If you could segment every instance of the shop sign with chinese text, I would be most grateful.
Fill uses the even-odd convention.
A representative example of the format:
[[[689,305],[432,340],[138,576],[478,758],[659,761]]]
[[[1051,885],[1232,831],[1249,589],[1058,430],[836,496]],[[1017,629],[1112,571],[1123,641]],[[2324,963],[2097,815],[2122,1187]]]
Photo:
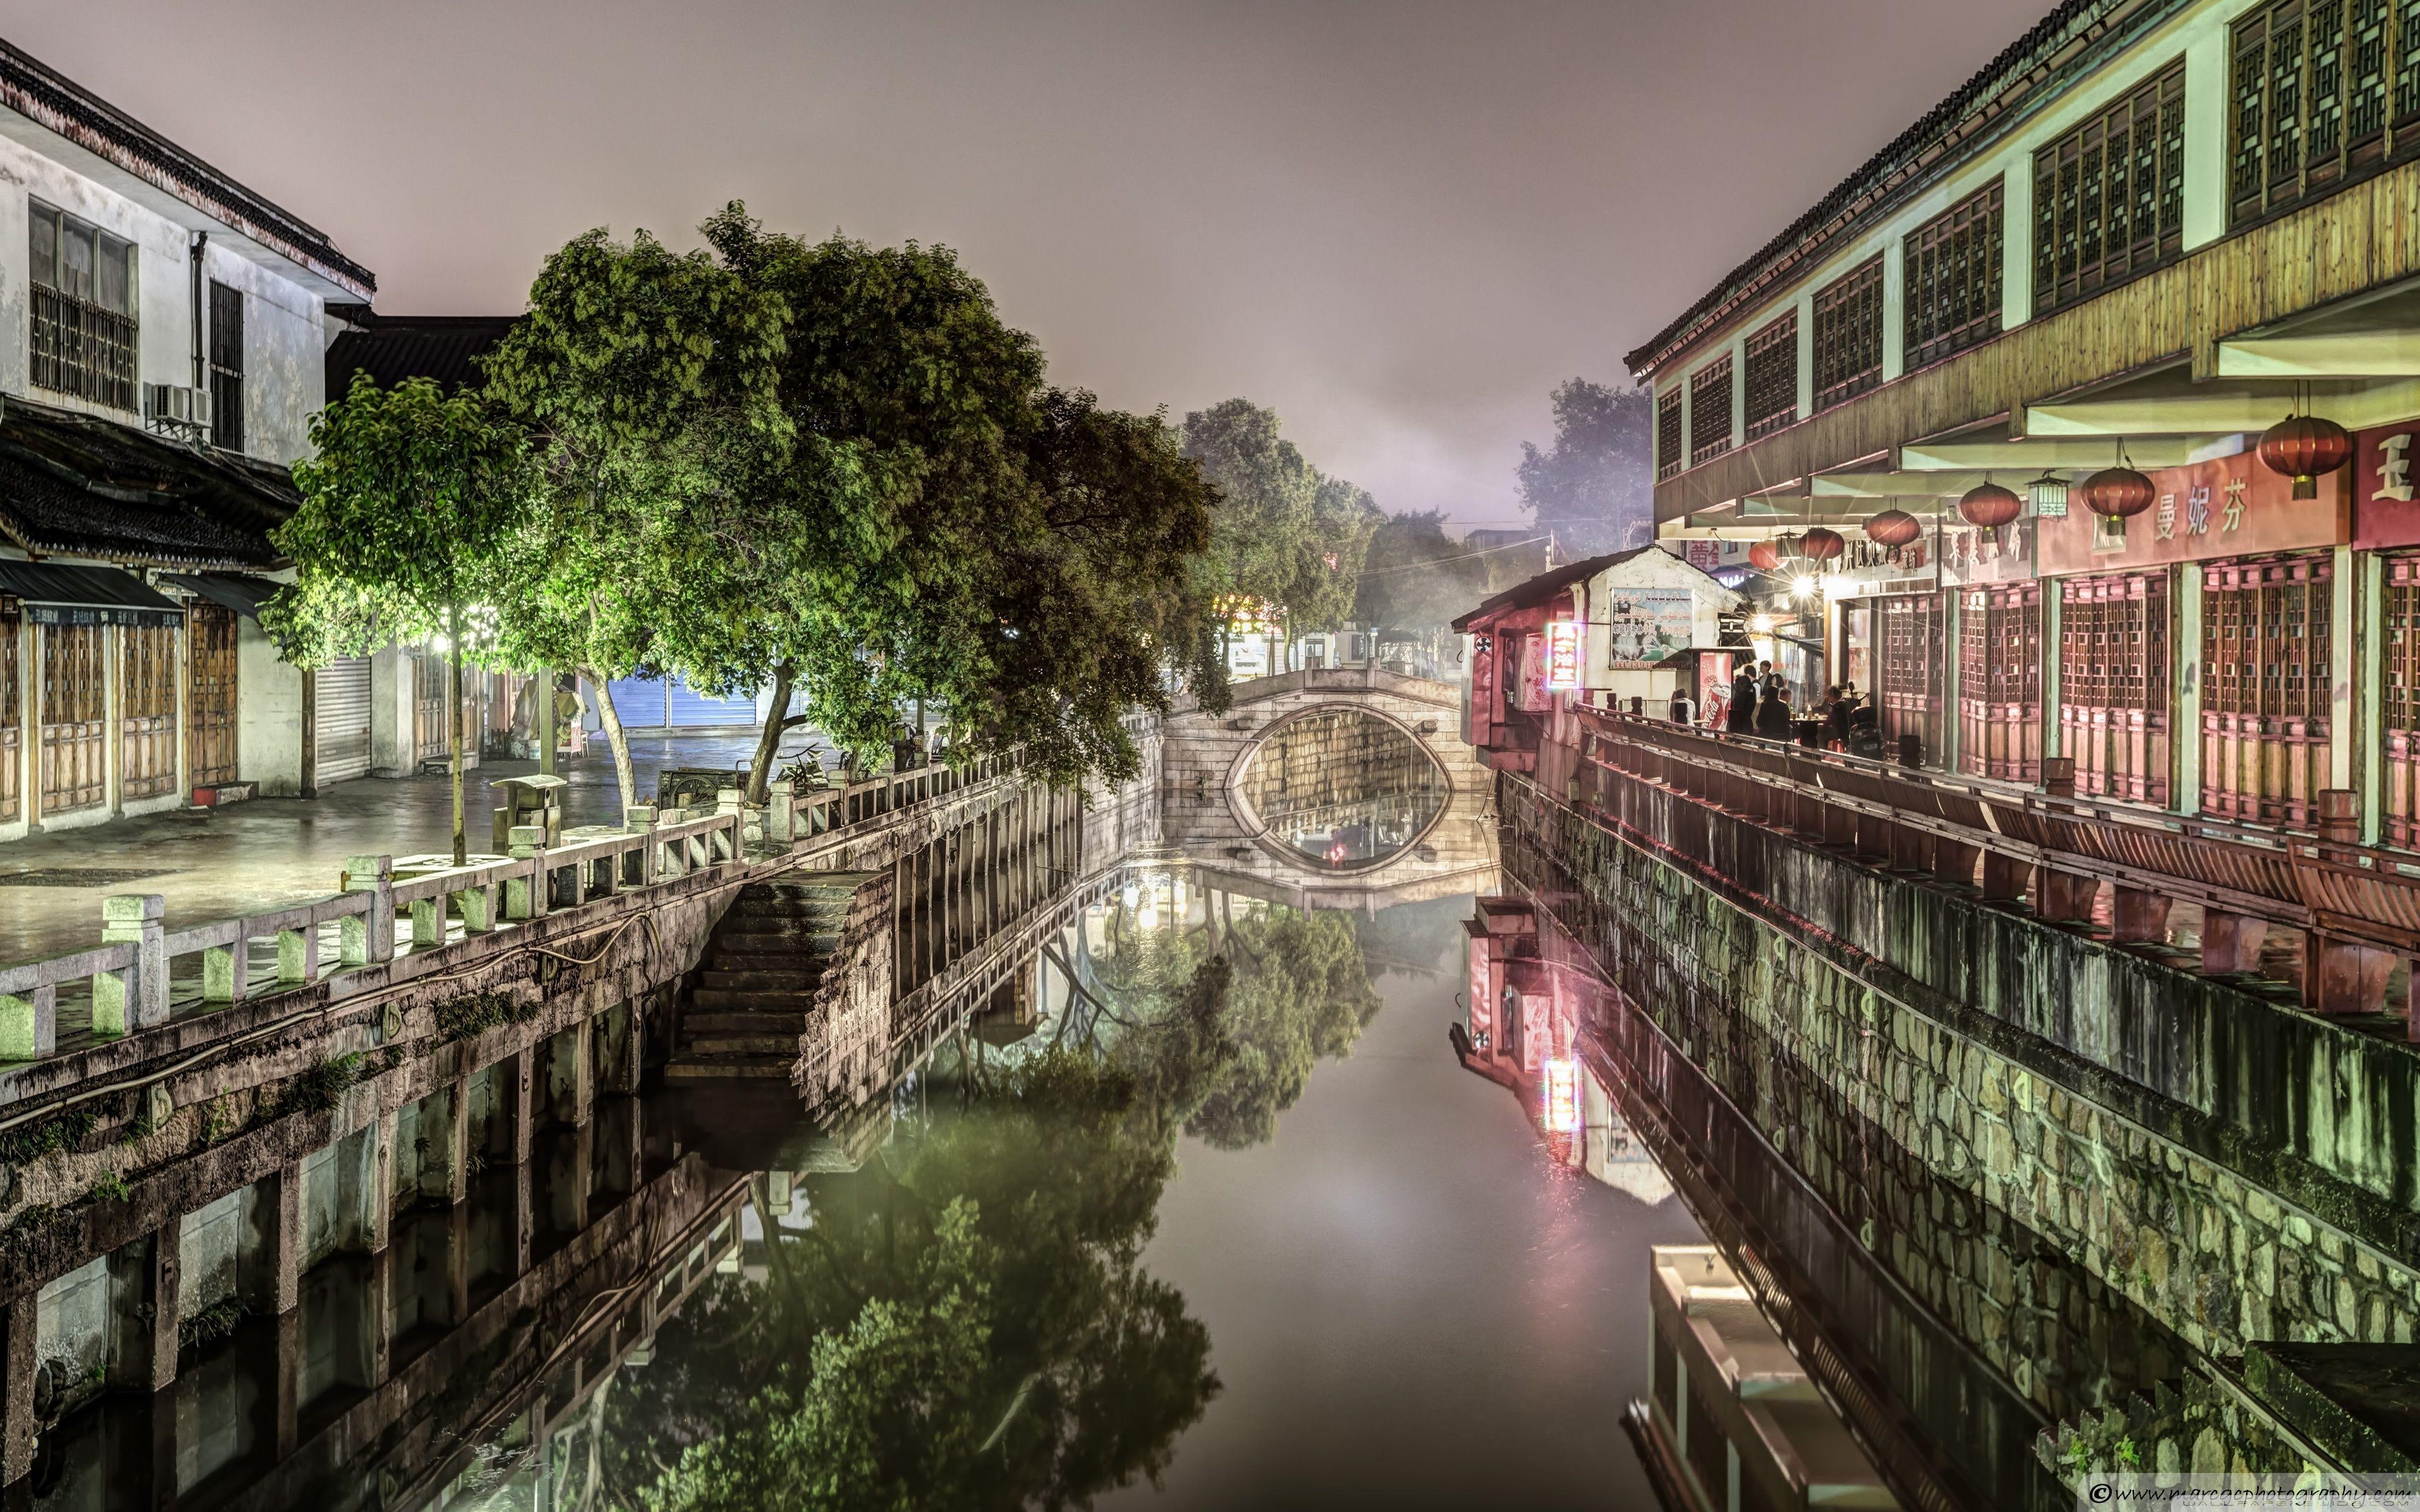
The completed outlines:
[[[2415,496],[2415,470],[2420,470],[2420,419],[2359,433],[2353,466],[2355,547],[2377,548],[2420,544],[2420,502]]]
[[[2338,475],[2319,478],[2317,499],[2294,501],[2291,479],[2271,471],[2253,453],[2249,452],[2207,462],[2149,472],[2155,490],[2152,507],[2115,528],[2083,505],[2081,487],[2066,518],[2037,521],[2040,575],[2051,576],[2257,554],[2341,544],[2349,537],[2345,492]]]
[[[1551,691],[1569,690],[1579,687],[1582,637],[1582,627],[1575,620],[1555,620],[1547,625],[1544,687]]]
[[[1993,529],[1945,525],[1942,531],[1941,579],[1947,585],[1959,586],[2028,580],[2037,572],[2037,532],[2063,523],[2028,517]]]

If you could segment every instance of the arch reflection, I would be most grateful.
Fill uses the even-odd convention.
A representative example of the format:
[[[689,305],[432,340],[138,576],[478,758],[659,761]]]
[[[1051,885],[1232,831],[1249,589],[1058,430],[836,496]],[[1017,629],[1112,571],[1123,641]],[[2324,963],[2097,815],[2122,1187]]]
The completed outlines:
[[[1237,779],[1237,795],[1270,838],[1305,864],[1329,871],[1353,871],[1386,861],[1414,845],[1445,807],[1450,793],[1443,768],[1415,737],[1390,720],[1361,710],[1340,709],[1304,714],[1271,732],[1251,753]]]

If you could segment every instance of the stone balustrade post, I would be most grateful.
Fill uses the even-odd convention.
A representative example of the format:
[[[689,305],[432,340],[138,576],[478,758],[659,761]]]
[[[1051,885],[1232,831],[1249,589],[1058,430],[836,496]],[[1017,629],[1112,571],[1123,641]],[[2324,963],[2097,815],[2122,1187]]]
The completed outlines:
[[[790,779],[776,779],[770,782],[768,789],[769,803],[766,822],[768,839],[787,843],[797,838],[796,813],[794,809],[796,785]]]
[[[550,882],[545,843],[546,832],[542,825],[519,825],[508,829],[508,855],[515,859],[532,861],[531,869],[524,874],[504,879],[504,917],[509,920],[525,921],[544,917],[548,911]]]
[[[346,964],[363,964],[390,961],[394,954],[396,916],[393,894],[393,857],[388,855],[361,855],[348,858],[340,890],[349,893],[369,893],[371,900],[366,915],[348,916],[340,922],[341,960]]]
[[[41,1361],[39,1346],[39,1292],[29,1288],[0,1309],[0,1484],[14,1487],[32,1472],[40,1423],[36,1407],[36,1382]]]
[[[44,1057],[56,1053],[56,987],[46,983],[36,985],[23,994],[0,994],[0,1060],[25,1060]]]
[[[164,942],[164,898],[160,895],[121,895],[103,899],[103,944],[130,944],[135,947],[132,964],[125,969],[96,974],[93,984],[93,1028],[97,1034],[120,1035],[166,1021],[168,1001],[168,966]]]
[[[650,837],[659,824],[659,809],[654,804],[633,804],[626,808],[624,828],[626,833]],[[658,880],[660,847],[650,838],[640,848],[637,854],[640,861],[637,886],[650,886]]]
[[[203,994],[205,1001],[216,1004],[231,1004],[241,1001],[247,994],[248,943],[244,920],[236,923],[236,937],[225,946],[206,948],[203,953]]]

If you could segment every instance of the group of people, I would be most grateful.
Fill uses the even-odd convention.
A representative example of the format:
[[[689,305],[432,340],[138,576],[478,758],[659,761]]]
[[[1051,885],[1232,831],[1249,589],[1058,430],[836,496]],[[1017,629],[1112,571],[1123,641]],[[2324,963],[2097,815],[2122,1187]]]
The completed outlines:
[[[1799,717],[1792,705],[1788,683],[1768,659],[1742,666],[1732,681],[1725,723],[1729,733],[1779,739],[1796,739]],[[1822,721],[1823,745],[1853,754],[1881,760],[1885,748],[1875,710],[1852,685],[1828,687],[1812,716]]]

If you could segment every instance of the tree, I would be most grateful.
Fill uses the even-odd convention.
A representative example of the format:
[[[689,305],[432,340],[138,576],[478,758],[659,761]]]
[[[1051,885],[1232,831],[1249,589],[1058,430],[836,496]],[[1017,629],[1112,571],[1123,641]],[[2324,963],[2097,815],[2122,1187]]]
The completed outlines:
[[[312,455],[292,470],[303,502],[275,534],[276,545],[296,565],[297,582],[265,605],[261,621],[290,662],[310,669],[390,643],[413,644],[442,637],[449,654],[449,745],[455,865],[467,861],[462,764],[461,668],[474,613],[494,583],[499,554],[531,514],[536,483],[524,436],[472,395],[444,396],[432,381],[413,378],[388,390],[365,374],[311,423]]]
[[[1415,632],[1440,632],[1484,596],[1485,568],[1466,544],[1446,535],[1439,511],[1385,517],[1375,528],[1357,586],[1355,616],[1358,622]]]
[[[1652,532],[1652,405],[1645,390],[1614,389],[1575,377],[1552,392],[1556,434],[1551,451],[1525,442],[1517,475],[1524,506],[1532,512],[1539,529],[1551,532],[1567,549],[1583,554],[1642,546]]]
[[[595,687],[625,806],[637,802],[633,763],[609,688],[613,678],[669,666],[663,631],[721,611],[711,596],[719,585],[693,574],[721,546],[688,532],[692,513],[786,456],[791,431],[775,392],[789,314],[778,297],[750,285],[706,253],[674,254],[643,230],[622,245],[598,229],[576,238],[550,257],[532,286],[529,310],[488,360],[489,393],[532,433],[548,485],[545,505],[517,534],[499,608],[499,640],[521,665],[580,670]]]
[[[1203,571],[1205,587],[1214,595],[1234,595],[1276,605],[1295,629],[1329,628],[1341,624],[1351,610],[1361,562],[1381,514],[1367,493],[1344,480],[1323,477],[1280,432],[1278,415],[1239,396],[1185,417],[1184,453],[1198,461],[1219,492],[1221,503]]]

